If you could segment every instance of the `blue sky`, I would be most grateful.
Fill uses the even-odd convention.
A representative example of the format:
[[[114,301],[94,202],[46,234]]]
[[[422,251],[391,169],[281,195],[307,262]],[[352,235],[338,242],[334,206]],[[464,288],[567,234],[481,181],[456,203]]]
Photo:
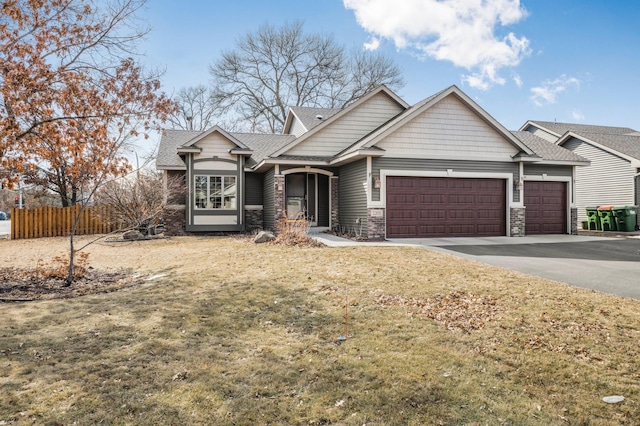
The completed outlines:
[[[490,114],[510,130],[516,130],[529,119],[640,128],[638,101],[640,97],[640,28],[637,21],[640,11],[638,0],[599,1],[579,0],[360,0],[324,0],[315,2],[296,0],[245,0],[227,1],[185,0],[149,0],[140,17],[150,25],[152,31],[140,47],[146,67],[164,69],[163,89],[170,94],[182,87],[209,83],[208,66],[226,49],[232,48],[236,39],[266,23],[278,26],[296,20],[303,21],[305,31],[332,34],[338,42],[349,48],[376,48],[388,54],[401,67],[406,85],[397,93],[409,103],[413,104],[453,84],[457,85]]]

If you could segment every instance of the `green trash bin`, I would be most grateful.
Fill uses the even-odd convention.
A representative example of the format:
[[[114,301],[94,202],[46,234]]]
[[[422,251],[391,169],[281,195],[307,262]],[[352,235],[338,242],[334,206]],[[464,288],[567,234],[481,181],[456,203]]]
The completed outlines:
[[[637,214],[637,210],[636,206],[617,206],[612,209],[613,215],[615,219],[616,226],[618,231],[629,232],[633,232],[636,228]]]
[[[600,219],[598,214],[597,207],[586,207],[586,212],[588,225],[587,228],[589,230],[602,230],[601,226]]]
[[[617,230],[616,226],[616,222],[613,213],[613,207],[615,206],[609,205],[604,206],[598,206],[597,211],[600,219],[601,229],[604,231],[615,231]]]

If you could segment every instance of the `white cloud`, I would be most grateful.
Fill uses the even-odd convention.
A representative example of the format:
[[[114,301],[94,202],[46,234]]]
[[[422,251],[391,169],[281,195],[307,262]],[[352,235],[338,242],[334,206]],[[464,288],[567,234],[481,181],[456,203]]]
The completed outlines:
[[[547,104],[553,104],[557,102],[557,98],[560,93],[564,92],[568,89],[573,87],[579,89],[581,82],[578,78],[568,76],[564,74],[554,80],[547,80],[543,82],[541,86],[531,88],[532,95],[531,98],[535,105],[540,106]]]
[[[373,51],[379,48],[380,44],[380,40],[378,38],[374,37],[373,37],[370,43],[364,43],[364,47],[366,49],[364,50]]]
[[[514,83],[518,86],[516,87],[520,88],[523,86],[523,82],[522,79],[519,74],[515,73],[514,72],[513,78],[512,76]]]
[[[392,41],[398,49],[407,49],[437,60],[451,61],[454,65],[467,69],[471,74],[463,76],[463,80],[472,87],[486,89],[495,84],[504,84],[505,80],[499,74],[501,68],[518,66],[523,57],[530,54],[529,41],[526,37],[518,37],[511,33],[503,37],[496,35],[496,28],[516,23],[526,16],[526,12],[520,5],[520,0],[343,0],[344,7],[354,11],[358,23],[367,31],[373,35],[374,40],[387,39]],[[373,42],[366,45],[373,46]]]
[[[573,120],[576,121],[580,122],[585,121],[585,117],[583,113],[579,110],[575,109],[570,113]]]

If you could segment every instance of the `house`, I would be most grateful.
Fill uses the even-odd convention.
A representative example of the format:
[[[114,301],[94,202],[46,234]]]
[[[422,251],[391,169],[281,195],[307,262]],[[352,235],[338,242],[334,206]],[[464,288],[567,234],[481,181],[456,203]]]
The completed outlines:
[[[540,121],[527,121],[520,129],[543,138],[590,160],[590,166],[576,169],[576,204],[579,221],[586,221],[586,207],[593,207],[601,205],[638,205],[640,201],[640,132],[627,127],[612,127]]]
[[[184,201],[169,206],[165,220],[171,233],[189,232],[246,231],[260,228],[273,229],[279,219],[304,212],[313,225],[361,235],[372,240],[409,237],[481,236],[520,236],[528,234],[577,232],[576,212],[573,199],[575,169],[589,164],[583,157],[527,132],[510,132],[457,87],[452,86],[411,106],[385,86],[380,86],[344,109],[290,107],[282,134],[230,133],[217,126],[202,132],[167,130],[161,140],[156,166],[170,176],[183,176],[187,189]]]

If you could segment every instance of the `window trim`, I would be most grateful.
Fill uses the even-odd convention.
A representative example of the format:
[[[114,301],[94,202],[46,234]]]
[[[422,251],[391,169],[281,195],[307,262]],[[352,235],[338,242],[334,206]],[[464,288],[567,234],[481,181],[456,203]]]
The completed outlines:
[[[229,175],[217,174],[213,175],[209,174],[194,174],[193,185],[193,207],[195,211],[237,211],[238,207],[238,190],[237,186],[238,182],[238,176],[234,175]],[[206,178],[206,191],[205,198],[207,205],[210,204],[211,198],[211,182],[213,178],[221,178],[220,184],[222,189],[220,197],[220,203],[221,207],[198,207],[197,186],[197,180],[201,177]],[[235,207],[224,207],[225,201],[225,186],[228,180],[234,180],[233,186],[235,186],[233,195]]]

